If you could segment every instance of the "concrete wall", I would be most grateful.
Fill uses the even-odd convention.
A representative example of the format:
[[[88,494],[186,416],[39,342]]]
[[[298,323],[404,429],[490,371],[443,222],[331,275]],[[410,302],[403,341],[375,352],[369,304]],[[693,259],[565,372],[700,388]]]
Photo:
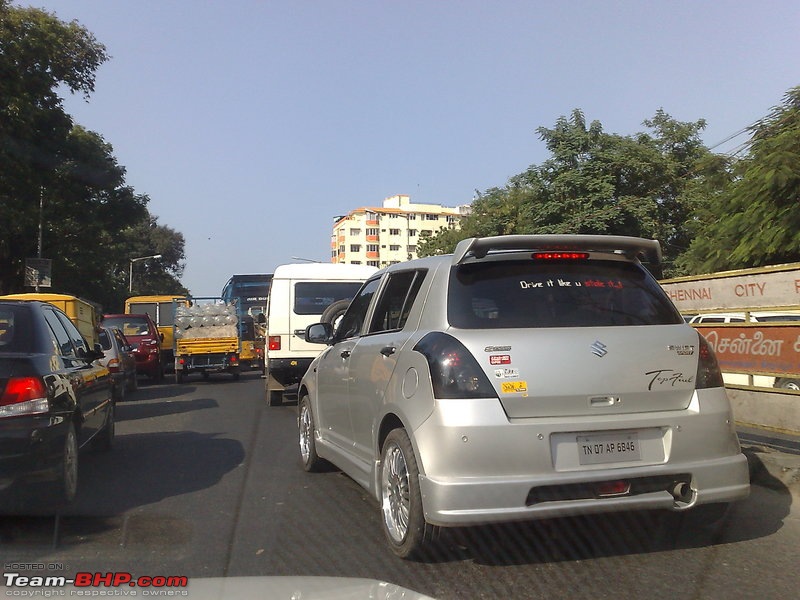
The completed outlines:
[[[733,389],[727,390],[733,410],[735,421],[743,425],[761,427],[795,435],[800,435],[800,395]]]

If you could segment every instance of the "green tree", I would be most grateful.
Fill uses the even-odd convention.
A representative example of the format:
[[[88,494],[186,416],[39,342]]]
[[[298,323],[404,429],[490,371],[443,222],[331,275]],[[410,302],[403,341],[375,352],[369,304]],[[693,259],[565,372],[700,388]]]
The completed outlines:
[[[181,293],[185,291],[179,280],[183,270],[184,240],[181,234],[159,224],[147,209],[148,197],[137,193],[125,183],[125,170],[114,158],[113,149],[100,135],[73,124],[57,92],[62,87],[87,98],[94,89],[95,71],[108,58],[104,47],[77,22],[66,23],[39,9],[12,7],[7,0],[0,0],[0,293],[23,291],[24,259],[38,255],[37,232],[42,222],[43,256],[53,260],[53,291],[77,294],[118,310],[128,293],[130,258],[161,253],[163,258],[147,266],[148,293]]]
[[[686,272],[705,273],[721,270],[745,268],[800,261],[800,86],[787,91],[781,104],[773,108],[767,116],[750,128],[752,135],[747,156],[730,167],[732,175],[695,215],[696,234],[688,252],[680,260]]]
[[[104,47],[87,31],[76,23],[63,23],[54,16],[39,9],[12,7],[7,0],[0,0],[0,207],[0,292],[19,282],[24,257],[14,252],[18,247],[30,248],[30,239],[36,236],[40,195],[43,188],[51,187],[55,169],[61,161],[66,140],[72,126],[72,120],[64,111],[57,89],[62,85],[74,93],[82,93],[86,98],[94,88],[94,75],[97,68],[107,57]]]
[[[461,221],[461,231],[442,231],[420,246],[421,255],[452,251],[456,242],[464,237],[523,233],[605,234],[630,235],[659,239],[662,243],[668,270],[674,260],[688,245],[687,216],[691,210],[687,205],[686,189],[699,162],[711,155],[698,137],[705,125],[704,120],[686,123],[677,121],[661,110],[643,124],[651,131],[628,136],[605,133],[598,120],[587,125],[583,112],[576,109],[567,117],[560,117],[552,129],[541,127],[537,131],[551,155],[546,161],[512,177],[504,187],[491,189],[477,198],[472,207],[472,214]]]

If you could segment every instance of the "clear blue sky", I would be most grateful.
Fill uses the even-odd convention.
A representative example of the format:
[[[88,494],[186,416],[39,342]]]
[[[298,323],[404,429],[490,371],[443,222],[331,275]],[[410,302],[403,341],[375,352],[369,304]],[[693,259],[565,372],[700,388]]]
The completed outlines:
[[[578,107],[610,133],[628,134],[644,130],[642,122],[661,108],[679,120],[707,119],[704,141],[711,147],[766,114],[800,78],[800,1],[576,1],[442,0],[375,1],[231,0],[17,0],[55,13],[63,20],[78,20],[104,44],[112,58],[97,72],[96,91],[87,104],[77,95],[64,103],[77,122],[103,136],[127,171],[127,184],[151,198],[149,208],[162,224],[184,233],[187,258],[183,283],[196,295],[216,295],[231,273],[271,272],[294,256],[329,261],[332,218],[398,193],[410,194],[412,201],[453,206],[471,201],[475,191],[504,185],[509,177],[548,157],[535,131]],[[729,150],[747,139],[742,135],[715,151]]]

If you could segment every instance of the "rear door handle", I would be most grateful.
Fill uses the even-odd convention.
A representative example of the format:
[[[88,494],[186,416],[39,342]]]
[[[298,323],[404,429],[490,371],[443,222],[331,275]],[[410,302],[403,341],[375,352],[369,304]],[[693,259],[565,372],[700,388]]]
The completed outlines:
[[[340,354],[341,357],[345,359],[349,358],[351,354],[351,351],[349,350],[343,350]]]
[[[387,357],[390,356],[395,353],[396,349],[394,346],[384,346],[380,351],[381,354]]]

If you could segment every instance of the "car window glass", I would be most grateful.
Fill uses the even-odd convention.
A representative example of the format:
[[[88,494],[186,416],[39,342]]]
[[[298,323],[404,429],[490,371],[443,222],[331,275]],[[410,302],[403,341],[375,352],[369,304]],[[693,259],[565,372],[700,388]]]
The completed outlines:
[[[152,318],[154,322],[157,322],[158,317],[157,313],[159,304],[155,303],[137,303],[132,305],[129,312],[133,313],[148,314]]]
[[[78,356],[84,356],[89,349],[86,342],[77,328],[63,313],[56,313],[57,317],[62,323],[73,344],[76,349]]]
[[[364,322],[368,308],[373,297],[379,286],[380,278],[375,278],[365,283],[363,287],[353,299],[341,320],[336,330],[334,337],[334,341],[338,341],[358,335],[361,331],[362,326]]]
[[[106,317],[103,321],[104,326],[120,329],[125,336],[141,336],[151,334],[148,320],[144,317],[129,317]]]
[[[300,315],[321,315],[328,306],[340,300],[351,299],[361,286],[361,282],[317,281],[297,282],[294,287],[294,313]]]
[[[45,318],[56,340],[59,352],[65,357],[76,357],[75,351],[70,338],[62,323],[56,315],[55,311],[45,308],[43,311]]]
[[[410,312],[411,307],[424,278],[424,271],[405,271],[390,274],[374,313],[368,333],[399,330],[403,328]]]
[[[101,330],[98,335],[99,342],[103,350],[110,350],[112,347],[112,342],[107,330]]]
[[[120,331],[116,329],[113,329],[109,331],[113,332],[116,339],[121,349],[127,350],[130,345],[128,341]]]
[[[174,308],[172,302],[160,302],[158,305],[158,317],[152,317],[158,326],[162,327],[174,325]]]
[[[0,352],[31,352],[34,341],[34,337],[30,333],[32,326],[30,316],[30,311],[18,306],[2,306],[0,309]]]
[[[508,328],[648,325],[684,323],[682,318],[658,284],[642,267],[633,263],[599,260],[542,264],[529,261],[486,260],[453,267],[448,290],[448,321],[457,328]]]

